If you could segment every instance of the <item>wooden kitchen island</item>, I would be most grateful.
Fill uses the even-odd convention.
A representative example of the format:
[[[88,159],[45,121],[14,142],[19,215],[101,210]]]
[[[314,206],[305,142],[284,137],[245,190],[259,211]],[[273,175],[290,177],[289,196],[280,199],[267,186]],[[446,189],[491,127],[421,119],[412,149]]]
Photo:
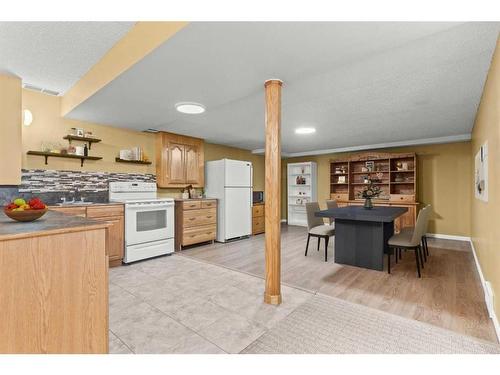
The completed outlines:
[[[95,221],[80,217],[50,211],[38,221],[23,223],[13,221],[0,212],[0,317],[0,353],[108,353],[108,261],[106,253],[106,240],[108,223]]]

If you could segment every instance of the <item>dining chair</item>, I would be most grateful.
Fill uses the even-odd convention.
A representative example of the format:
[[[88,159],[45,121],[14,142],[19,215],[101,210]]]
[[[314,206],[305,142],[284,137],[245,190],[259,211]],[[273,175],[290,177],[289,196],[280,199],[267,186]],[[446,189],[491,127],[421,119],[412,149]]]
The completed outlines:
[[[430,216],[432,212],[432,206],[430,205],[425,206],[428,207],[429,211],[426,216],[426,220],[424,233],[421,240],[422,246],[422,252],[424,260],[424,262],[427,262],[427,257],[431,255],[430,254],[428,249],[427,238],[426,234],[428,233],[428,226],[430,218]],[[412,233],[414,229],[415,228],[404,228],[400,231],[405,232]],[[399,259],[401,259],[401,253],[399,250]],[[397,261],[397,254],[396,256],[396,263]]]
[[[388,244],[389,249],[388,254],[388,272],[390,275],[391,255],[395,249],[395,255],[398,256],[398,252],[402,249],[410,250],[414,250],[418,277],[421,278],[421,265],[423,269],[422,244],[422,236],[425,234],[427,218],[430,211],[430,206],[426,206],[419,212],[414,230],[412,232],[406,231],[394,235],[389,239]]]
[[[331,209],[338,208],[338,205],[336,200],[326,200],[327,209]],[[334,224],[334,219],[332,218],[329,219],[330,225]]]
[[[327,258],[329,237],[333,236],[335,234],[335,230],[333,225],[325,225],[323,219],[314,215],[320,210],[318,202],[311,202],[306,204],[307,221],[308,231],[307,243],[306,245],[305,256],[307,256],[308,249],[310,238],[314,237],[318,238],[318,249],[319,251],[321,237],[325,239],[325,262],[327,262]]]

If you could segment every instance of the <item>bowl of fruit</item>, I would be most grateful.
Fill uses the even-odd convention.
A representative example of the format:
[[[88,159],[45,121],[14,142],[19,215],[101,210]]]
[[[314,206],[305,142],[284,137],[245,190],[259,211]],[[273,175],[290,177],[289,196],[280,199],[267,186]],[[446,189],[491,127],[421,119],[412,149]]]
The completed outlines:
[[[11,203],[4,207],[4,213],[10,218],[14,220],[24,222],[28,222],[36,220],[43,216],[47,212],[47,208],[45,204],[38,198],[32,198],[27,202],[21,198],[17,198]]]

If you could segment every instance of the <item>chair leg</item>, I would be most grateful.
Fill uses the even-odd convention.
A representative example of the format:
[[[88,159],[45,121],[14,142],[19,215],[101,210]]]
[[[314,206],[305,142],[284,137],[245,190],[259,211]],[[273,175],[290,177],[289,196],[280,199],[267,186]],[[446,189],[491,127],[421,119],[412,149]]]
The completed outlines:
[[[307,256],[308,249],[310,237],[310,234],[308,234],[306,248],[305,252],[305,256]]]
[[[395,255],[394,253],[395,257],[395,262],[397,265],[398,261],[398,254],[399,248],[395,248]]]
[[[317,237],[317,251],[321,250],[320,249],[320,243],[321,237]]]
[[[427,256],[430,256],[429,249],[428,251],[427,237],[425,236],[423,237],[425,245],[425,250],[427,254]]]
[[[421,240],[422,248],[421,254],[423,255],[424,261],[425,262],[427,262],[427,255],[425,249],[425,243],[423,238],[423,236]]]
[[[329,237],[330,236],[326,236],[325,239],[325,262],[327,262],[328,251]]]
[[[420,245],[418,247],[418,252],[420,261],[421,269],[424,269],[424,262],[422,253],[422,249]]]
[[[414,249],[415,251],[415,255],[417,270],[418,277],[421,278],[420,264],[418,250],[419,252],[418,247]]]
[[[388,263],[388,274],[392,273],[391,272],[390,265],[391,267],[391,256],[392,248],[390,248],[387,255]]]
[[[399,258],[401,261],[402,257],[402,249],[400,248],[398,248]]]

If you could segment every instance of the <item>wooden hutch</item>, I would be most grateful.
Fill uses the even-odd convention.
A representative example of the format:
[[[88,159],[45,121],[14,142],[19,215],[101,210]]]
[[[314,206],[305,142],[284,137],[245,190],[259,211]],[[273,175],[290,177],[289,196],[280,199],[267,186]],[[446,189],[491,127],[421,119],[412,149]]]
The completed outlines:
[[[338,202],[338,206],[357,205],[363,205],[365,199],[358,197],[360,193],[370,180],[381,188],[382,194],[372,201],[375,206],[395,206],[408,208],[407,213],[395,220],[395,233],[399,232],[401,228],[411,227],[415,225],[418,210],[417,193],[417,156],[413,153],[396,154],[390,153],[379,153],[371,152],[356,155],[346,159],[330,160],[330,197]]]

